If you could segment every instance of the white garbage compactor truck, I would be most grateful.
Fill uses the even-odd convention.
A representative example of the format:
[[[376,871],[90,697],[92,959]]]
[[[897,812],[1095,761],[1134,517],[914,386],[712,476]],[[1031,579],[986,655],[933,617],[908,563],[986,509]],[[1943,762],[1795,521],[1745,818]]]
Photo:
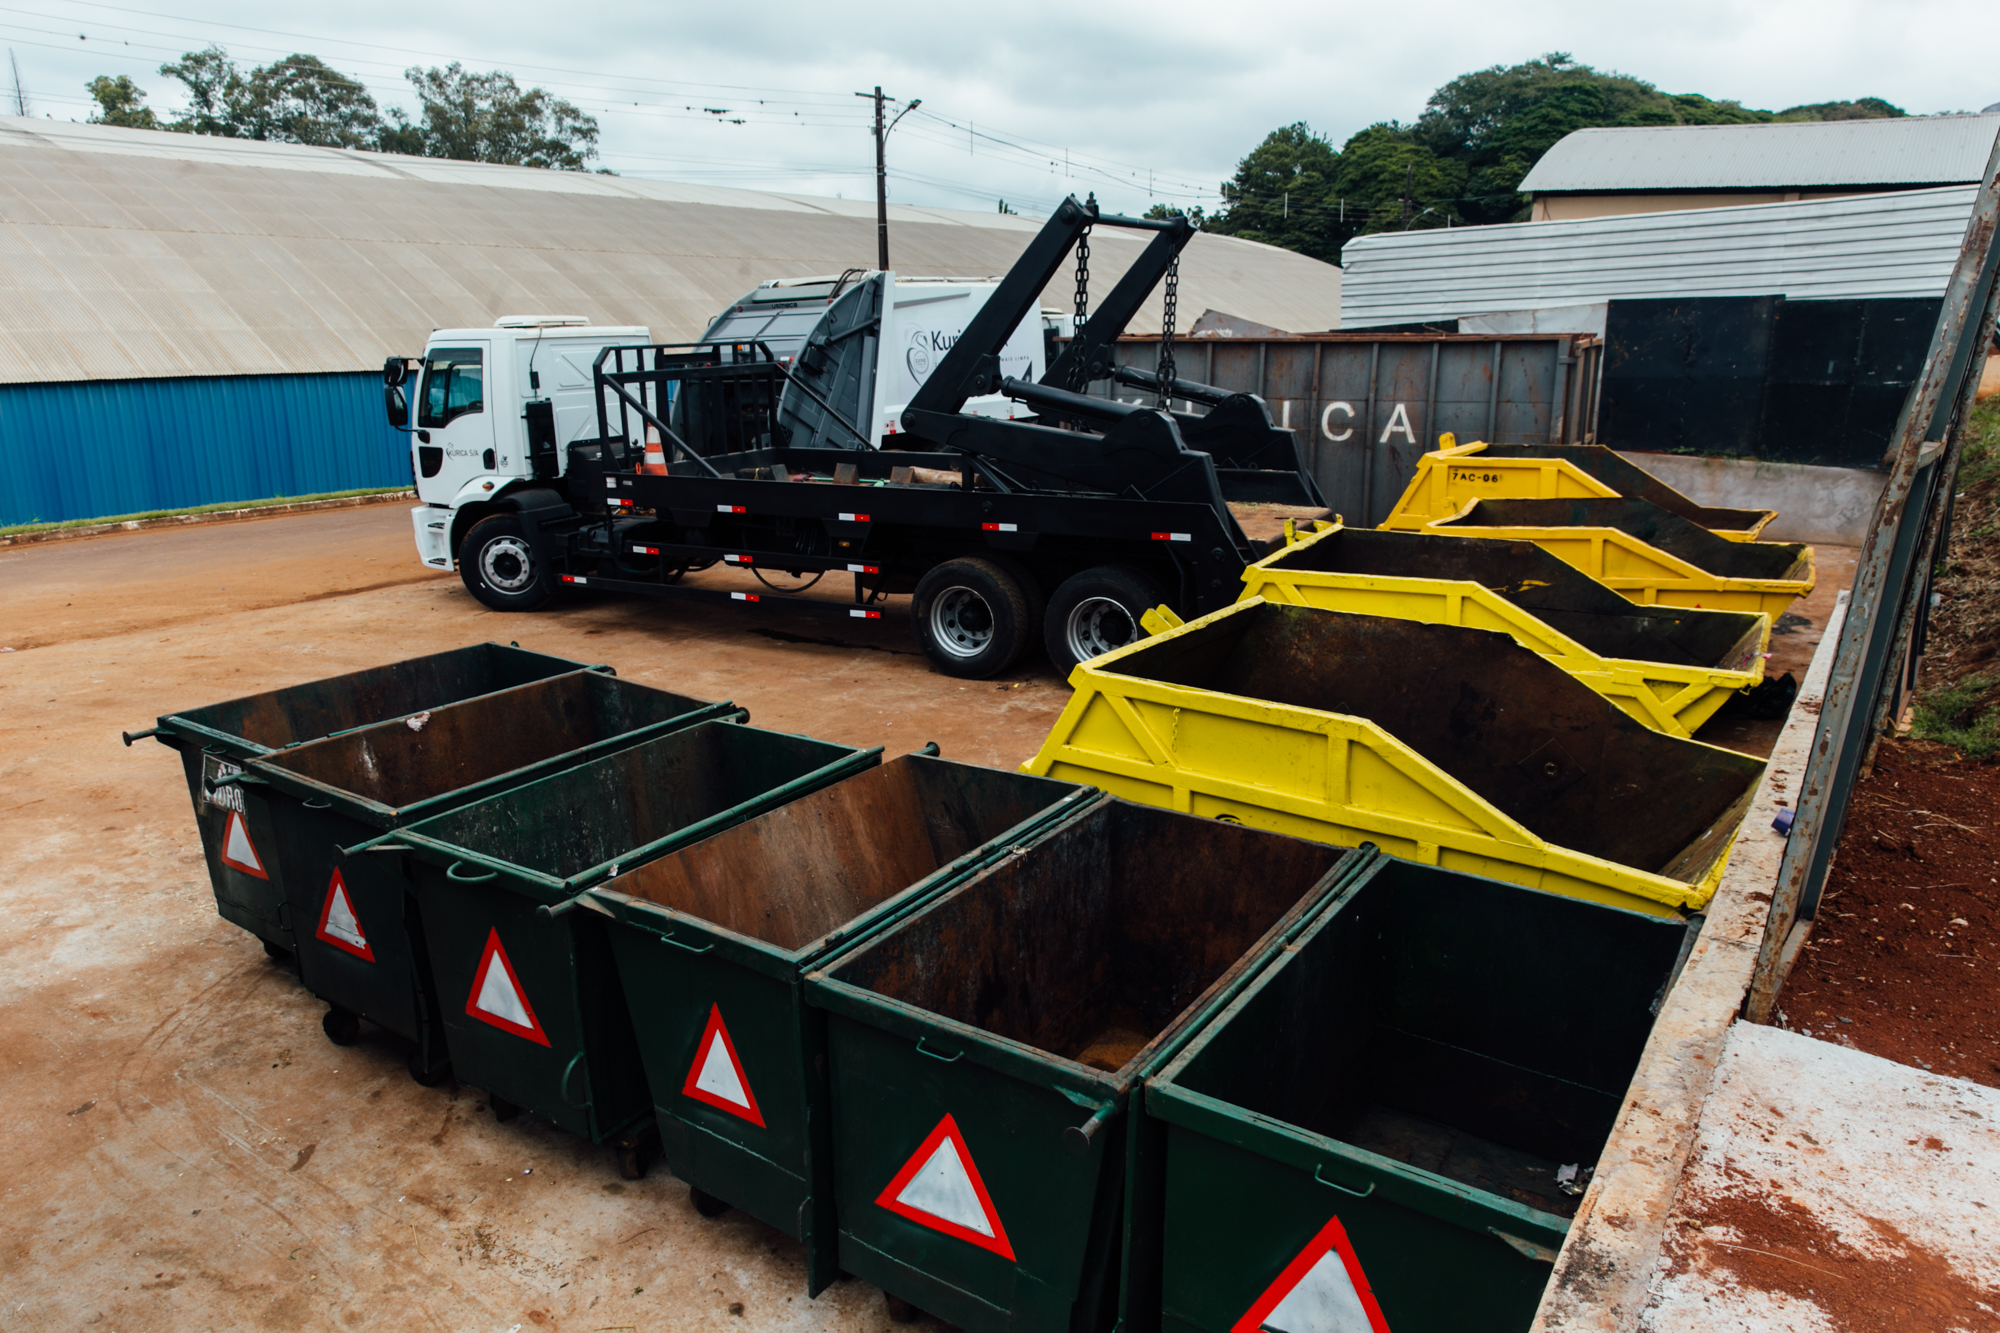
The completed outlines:
[[[1161,602],[1190,617],[1232,601],[1245,563],[1264,554],[1231,515],[1231,501],[1323,508],[1290,432],[1274,427],[1262,400],[1177,379],[1169,359],[1150,377],[1111,366],[1110,345],[1160,278],[1172,275],[1191,229],[1184,221],[1117,218],[1068,199],[1006,277],[997,281],[902,279],[881,271],[764,283],[723,312],[697,344],[655,345],[645,327],[595,326],[580,317],[505,318],[489,329],[437,329],[419,361],[391,357],[384,370],[389,422],[409,431],[419,505],[411,512],[420,559],[432,569],[457,568],[471,593],[493,609],[534,611],[570,587],[878,619],[885,595],[910,592],[916,638],[936,669],[965,678],[991,678],[1042,645],[1060,671],[1139,637],[1139,616]],[[1038,299],[1058,267],[1093,224],[1150,230],[1152,242],[1050,364]],[[1081,389],[1112,376],[1156,389],[1159,408],[1086,395]],[[827,573],[853,576],[851,601],[795,595]],[[682,576],[720,564],[757,576],[739,591]]]

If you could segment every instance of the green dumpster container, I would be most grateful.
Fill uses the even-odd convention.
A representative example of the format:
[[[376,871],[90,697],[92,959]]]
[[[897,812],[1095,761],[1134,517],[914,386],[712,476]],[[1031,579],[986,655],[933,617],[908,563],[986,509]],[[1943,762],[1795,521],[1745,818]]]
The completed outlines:
[[[180,753],[219,915],[260,937],[273,956],[288,955],[296,942],[284,888],[267,853],[272,835],[262,798],[233,785],[211,793],[208,785],[239,771],[244,760],[370,723],[388,720],[583,668],[584,663],[487,642],[159,717],[155,727],[124,735],[125,744],[150,735]]]
[[[617,922],[610,937],[652,1093],[664,1159],[695,1190],[698,1207],[731,1204],[807,1243],[809,1295],[837,1278],[823,1023],[809,1017],[802,995],[803,972],[829,951],[897,918],[1097,795],[1088,787],[939,759],[920,752],[860,773],[623,875],[589,896]]]
[[[729,722],[706,722],[603,757],[380,837],[347,856],[397,855],[410,871],[455,1077],[488,1092],[500,1117],[523,1107],[596,1143],[616,1138],[623,1170],[636,1175],[641,1138],[649,1131],[652,1105],[601,915],[571,910],[585,890],[629,869],[878,763],[881,749],[862,750]]]
[[[404,874],[390,857],[364,857],[337,864],[337,849],[450,810],[557,770],[710,718],[743,715],[734,705],[690,698],[585,669],[247,760],[245,772],[223,783],[251,787],[262,799],[273,836],[268,852],[287,894],[302,982],[330,1006],[322,1027],[339,1045],[354,1041],[362,1017],[416,1043],[410,1071],[422,1081],[434,1081],[446,1063],[443,1036]]]
[[[1448,1333],[1528,1330],[1584,1183],[1609,1134],[1676,965],[1697,926],[1380,856],[1145,1085],[1146,1120],[1165,1123],[1162,1262],[1139,1263],[1148,1232],[1137,1227],[1127,1325],[1131,1330]]]
[[[1332,847],[1105,797],[808,975],[808,1003],[827,1012],[839,1266],[966,1330],[1106,1329],[1116,1313],[1118,1259],[1124,1226],[1128,1108],[1151,1059],[1264,959],[1270,946],[1336,890],[1345,853]]]

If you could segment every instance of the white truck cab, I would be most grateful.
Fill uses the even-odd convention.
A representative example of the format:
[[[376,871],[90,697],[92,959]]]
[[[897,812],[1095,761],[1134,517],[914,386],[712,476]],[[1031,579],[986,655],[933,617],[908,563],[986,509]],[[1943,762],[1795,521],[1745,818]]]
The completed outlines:
[[[411,512],[420,559],[431,568],[452,569],[452,519],[461,506],[490,498],[516,482],[561,477],[571,441],[595,438],[598,428],[592,367],[604,347],[650,344],[650,331],[644,326],[595,326],[581,316],[519,316],[502,318],[491,328],[436,329],[430,334],[420,369],[411,375],[410,408],[414,481],[420,505]],[[536,454],[531,447],[529,404],[547,403],[553,419],[555,448]]]

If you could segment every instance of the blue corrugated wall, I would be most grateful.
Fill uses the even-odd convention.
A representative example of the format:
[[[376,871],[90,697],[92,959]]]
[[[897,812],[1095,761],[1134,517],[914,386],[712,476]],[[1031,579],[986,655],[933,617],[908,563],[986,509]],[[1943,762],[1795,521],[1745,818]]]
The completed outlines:
[[[0,525],[88,518],[226,502],[411,484],[408,436],[386,425],[379,373],[250,376],[0,385]]]

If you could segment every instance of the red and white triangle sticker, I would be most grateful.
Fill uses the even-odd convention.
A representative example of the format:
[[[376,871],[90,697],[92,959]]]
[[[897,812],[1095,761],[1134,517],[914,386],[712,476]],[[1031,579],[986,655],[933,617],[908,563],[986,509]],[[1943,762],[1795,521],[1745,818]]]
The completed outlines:
[[[712,1007],[682,1090],[684,1095],[731,1113],[761,1128],[765,1123],[717,1004]]]
[[[914,1222],[988,1250],[1014,1261],[1016,1257],[981,1177],[953,1117],[947,1113],[876,1200],[878,1204]]]
[[[355,912],[340,870],[336,868],[333,873],[316,933],[316,938],[372,963],[376,960]]]
[[[1389,1333],[1389,1328],[1338,1217],[1332,1218],[1233,1326],[1230,1333]]]
[[[236,810],[230,810],[223,837],[220,858],[224,863],[241,872],[267,881],[269,877],[250,839],[242,813]]]
[[[496,928],[490,928],[482,957],[476,970],[466,1009],[467,1015],[546,1047],[551,1045],[528,1002],[499,938]]]

